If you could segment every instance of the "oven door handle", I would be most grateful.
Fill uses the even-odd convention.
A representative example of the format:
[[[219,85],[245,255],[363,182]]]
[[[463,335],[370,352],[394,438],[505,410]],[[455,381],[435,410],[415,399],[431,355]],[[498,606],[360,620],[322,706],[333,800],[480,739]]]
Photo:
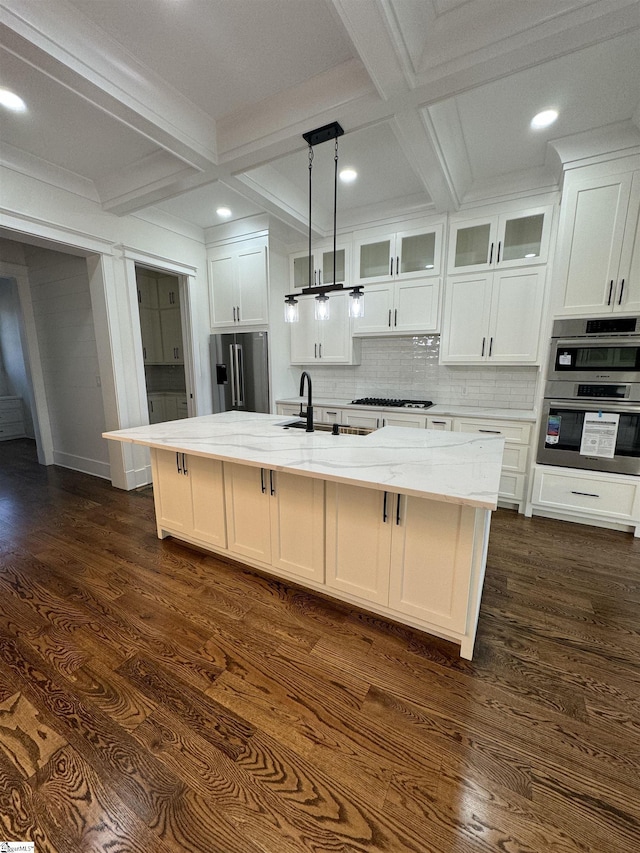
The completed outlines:
[[[558,408],[582,411],[605,411],[634,414],[640,414],[640,405],[629,404],[622,401],[613,401],[605,399],[589,398],[581,398],[579,399],[566,400],[548,399],[544,399],[545,409],[552,408]]]
[[[640,346],[639,336],[636,333],[627,337],[595,336],[596,335],[572,338],[552,339],[552,344],[554,349],[576,349],[585,348],[616,347],[624,348]]]

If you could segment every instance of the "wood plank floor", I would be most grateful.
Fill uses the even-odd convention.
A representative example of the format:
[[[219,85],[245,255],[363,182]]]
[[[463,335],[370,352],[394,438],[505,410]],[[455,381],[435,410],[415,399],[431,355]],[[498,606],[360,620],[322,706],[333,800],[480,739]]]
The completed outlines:
[[[640,848],[640,542],[628,534],[499,512],[494,516],[475,661],[461,661],[456,647],[156,536],[151,490],[124,494],[103,481],[59,468],[38,466],[31,441],[0,442],[0,840],[34,840],[39,853],[322,853],[392,851],[419,853],[629,853]]]

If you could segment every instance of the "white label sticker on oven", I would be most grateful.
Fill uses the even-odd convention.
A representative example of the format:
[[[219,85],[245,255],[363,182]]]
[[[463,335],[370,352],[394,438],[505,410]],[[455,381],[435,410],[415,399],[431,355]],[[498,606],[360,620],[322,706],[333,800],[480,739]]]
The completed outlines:
[[[568,352],[562,352],[564,353],[559,353],[558,358],[558,364],[564,366],[571,366],[572,362],[572,354]]]
[[[547,421],[547,428],[545,442],[548,445],[558,444],[559,440],[561,420],[561,416],[557,415],[549,415]]]
[[[580,450],[580,455],[595,456],[606,458],[614,458],[620,415],[616,413],[596,412],[586,412],[584,416],[583,429]]]

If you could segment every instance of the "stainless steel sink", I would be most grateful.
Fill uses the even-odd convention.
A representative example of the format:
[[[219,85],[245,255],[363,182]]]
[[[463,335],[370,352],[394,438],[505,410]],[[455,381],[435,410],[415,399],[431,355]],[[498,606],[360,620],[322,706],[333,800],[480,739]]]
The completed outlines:
[[[368,428],[345,426],[337,424],[314,423],[314,431],[323,432],[338,435],[348,434],[351,435],[367,435],[375,430]],[[286,423],[281,425],[283,429],[287,429],[306,430],[306,420],[300,420]]]

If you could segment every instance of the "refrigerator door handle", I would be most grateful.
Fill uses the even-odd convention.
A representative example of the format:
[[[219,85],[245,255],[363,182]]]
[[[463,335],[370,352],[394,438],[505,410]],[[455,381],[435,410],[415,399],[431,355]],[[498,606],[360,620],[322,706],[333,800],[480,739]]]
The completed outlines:
[[[242,407],[244,404],[245,391],[244,386],[244,370],[243,349],[240,344],[235,344],[235,360],[236,387],[237,405]]]
[[[234,349],[235,345],[230,343],[229,348],[229,359],[231,378],[230,387],[231,385],[231,403],[233,407],[237,404],[236,393],[236,369]]]

